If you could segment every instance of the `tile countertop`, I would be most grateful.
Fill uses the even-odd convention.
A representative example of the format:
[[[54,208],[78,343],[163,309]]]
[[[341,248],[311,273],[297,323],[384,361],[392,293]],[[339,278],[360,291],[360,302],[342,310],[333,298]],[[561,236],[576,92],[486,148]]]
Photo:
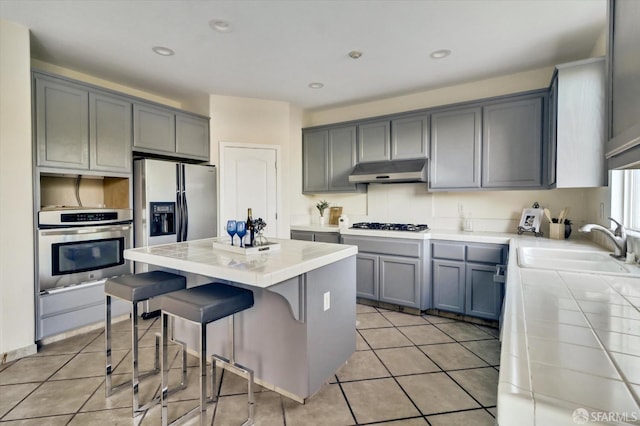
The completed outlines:
[[[507,233],[430,230],[424,233],[346,229],[340,234],[396,238],[446,240],[510,245],[506,295],[501,335],[502,344],[498,391],[497,422],[500,426],[541,425],[574,425],[588,422],[600,424],[640,424],[640,275],[629,275],[522,268],[518,265],[517,252],[519,247],[559,248],[573,250],[590,250],[607,253],[604,249],[584,239],[559,240]]]
[[[246,255],[213,248],[213,241],[229,242],[229,237],[217,237],[179,243],[175,243],[124,250],[125,259],[157,265],[169,268],[265,288],[307,272],[357,254],[357,246],[343,245],[270,238],[270,242],[281,243],[281,249],[264,253]]]
[[[327,225],[323,226],[317,225],[293,225],[289,228],[293,231],[328,232],[340,233],[342,235],[366,236],[411,239],[433,239],[459,241],[478,242],[504,244],[508,244],[513,237],[528,238],[528,236],[516,236],[518,234],[493,232],[468,232],[452,230],[430,230],[423,232],[391,231],[355,229],[350,228],[341,231],[338,226],[333,226]]]
[[[587,242],[578,240],[562,241],[516,237],[511,239],[504,313],[501,334],[502,345],[498,393],[498,411],[497,422],[500,426],[531,425],[620,424],[640,424],[640,275],[575,272],[518,267],[517,253],[518,247],[535,247],[604,250]]]

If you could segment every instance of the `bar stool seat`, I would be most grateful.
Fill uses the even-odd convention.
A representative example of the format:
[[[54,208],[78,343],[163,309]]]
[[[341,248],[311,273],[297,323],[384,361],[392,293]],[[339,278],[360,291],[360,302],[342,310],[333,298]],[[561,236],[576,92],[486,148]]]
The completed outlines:
[[[118,298],[132,302],[140,302],[156,296],[186,288],[186,278],[182,276],[162,271],[151,271],[149,272],[120,276],[108,279],[105,283],[105,293]]]
[[[132,306],[131,322],[132,336],[132,367],[133,413],[134,417],[152,405],[158,402],[158,397],[143,406],[140,405],[138,393],[139,379],[151,374],[159,372],[159,345],[160,335],[156,334],[155,361],[155,369],[143,376],[139,375],[138,360],[138,309],[137,304],[151,298],[186,288],[186,280],[184,276],[162,271],[151,271],[143,273],[119,276],[107,279],[105,283],[105,336],[106,370],[105,391],[106,397],[111,396],[114,391],[128,384],[128,382],[113,388],[112,383],[111,346],[111,296],[130,302]],[[183,378],[182,387],[186,385],[186,346],[181,342],[176,342],[182,345]]]
[[[167,383],[168,379],[167,344],[168,320],[169,316],[186,320],[196,324],[200,325],[200,406],[182,416],[188,415],[199,408],[201,425],[205,425],[206,409],[206,404],[217,400],[217,394],[215,390],[215,370],[218,362],[226,368],[247,378],[248,384],[248,398],[249,416],[244,425],[254,425],[254,375],[252,370],[235,362],[234,357],[234,314],[250,308],[254,305],[253,291],[231,285],[215,282],[174,292],[160,297],[162,309],[162,390],[161,394],[162,408],[162,425],[167,426],[168,419]],[[211,361],[211,374],[212,394],[211,398],[207,398],[206,346],[206,325],[229,316],[230,349],[231,357],[227,359],[214,354]]]

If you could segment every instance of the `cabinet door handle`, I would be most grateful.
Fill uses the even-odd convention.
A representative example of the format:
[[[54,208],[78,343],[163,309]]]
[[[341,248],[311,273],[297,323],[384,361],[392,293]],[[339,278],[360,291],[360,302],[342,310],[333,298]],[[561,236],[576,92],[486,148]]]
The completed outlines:
[[[506,279],[506,265],[498,264],[496,264],[496,272],[493,277],[494,282],[499,283],[505,283]]]

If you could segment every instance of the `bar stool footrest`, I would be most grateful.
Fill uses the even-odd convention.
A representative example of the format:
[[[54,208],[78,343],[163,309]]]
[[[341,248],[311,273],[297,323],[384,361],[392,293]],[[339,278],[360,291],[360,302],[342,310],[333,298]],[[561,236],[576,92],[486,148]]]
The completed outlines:
[[[218,363],[220,363],[222,368],[230,371],[243,377],[247,380],[248,390],[248,407],[249,415],[246,421],[241,426],[250,426],[254,425],[255,414],[254,412],[255,408],[254,387],[255,384],[254,379],[254,372],[253,370],[238,363],[230,360],[217,354],[211,354],[212,371],[215,378],[215,371]],[[216,401],[218,396],[216,392],[215,395]],[[214,386],[215,384],[215,379],[214,380]]]

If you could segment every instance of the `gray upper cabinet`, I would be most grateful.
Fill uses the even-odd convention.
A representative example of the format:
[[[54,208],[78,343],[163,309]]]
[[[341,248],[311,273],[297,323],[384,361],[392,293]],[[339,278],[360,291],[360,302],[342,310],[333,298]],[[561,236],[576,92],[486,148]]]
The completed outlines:
[[[185,156],[209,160],[210,156],[209,125],[209,119],[204,117],[192,116],[181,113],[176,113],[175,119],[176,141],[176,153]]]
[[[482,188],[507,188],[528,187],[533,188],[542,186],[542,166],[543,124],[542,117],[544,97],[537,95],[529,98],[499,101],[483,107],[482,181]]]
[[[362,187],[348,182],[348,177],[356,163],[356,125],[351,125],[332,128],[307,131],[303,132],[303,193],[352,192],[362,191]]]
[[[36,166],[43,167],[62,168],[80,171],[94,171],[124,173],[131,173],[131,154],[132,104],[126,98],[93,90],[88,87],[50,76],[34,73],[35,89],[35,119],[37,154]]]
[[[307,132],[303,133],[303,193],[309,193],[324,192],[328,191],[329,183],[329,173],[328,169],[329,155],[328,143],[329,137],[327,130],[320,130]]]
[[[363,162],[382,161],[391,159],[390,132],[390,120],[379,120],[381,121],[366,122],[358,125],[358,151],[357,162]]]
[[[434,189],[465,188],[479,188],[481,183],[480,177],[481,155],[481,107],[474,107],[449,110],[441,112],[434,112],[431,116],[431,126],[430,173],[429,186]]]
[[[429,189],[436,191],[483,189],[539,189],[556,179],[546,174],[556,173],[555,167],[547,169],[547,163],[555,165],[555,157],[547,154],[548,127],[547,106],[549,94],[546,89],[419,111],[318,128],[303,129],[303,192],[358,192],[367,186],[348,185],[348,174],[356,163],[424,158],[429,158]],[[329,131],[339,128],[357,128],[357,132],[344,131],[339,145],[332,142]],[[349,145],[353,134],[357,134],[357,146],[355,159]]]
[[[328,164],[329,172],[329,192],[353,192],[357,190],[356,184],[349,183],[348,178],[356,163],[356,126],[348,126],[329,130],[329,160]]]
[[[396,118],[365,122],[358,125],[358,162],[365,162],[422,158],[426,158],[428,151],[428,116],[425,112]]]
[[[209,138],[209,118],[179,112],[161,106],[137,102],[133,106],[133,145],[135,151],[161,154],[175,157],[196,159],[206,161],[210,161]]]
[[[132,104],[128,100],[113,95],[96,93],[89,93],[89,106],[90,166],[91,170],[112,171],[118,171],[130,174],[132,161],[131,157],[132,121]]]
[[[609,109],[609,140],[606,146],[606,153],[609,163],[609,168],[640,168],[640,55],[638,49],[640,45],[640,3],[636,0],[610,0],[609,5],[609,47],[608,51]]]
[[[88,90],[81,86],[57,79],[35,74],[35,122],[37,153],[37,166],[58,167],[77,169],[89,169],[89,129]]]
[[[133,107],[133,118],[134,132],[133,143],[134,149],[143,150],[148,150],[163,153],[166,155],[175,153],[176,149],[175,142],[175,112],[151,105],[136,103]]]
[[[428,115],[425,113],[393,119],[391,122],[391,160],[422,158],[427,158],[428,152]]]
[[[549,120],[548,183],[558,188],[587,187],[605,186],[607,179],[604,157],[605,137],[605,58],[591,58],[586,60],[558,65],[554,74],[549,93]]]

